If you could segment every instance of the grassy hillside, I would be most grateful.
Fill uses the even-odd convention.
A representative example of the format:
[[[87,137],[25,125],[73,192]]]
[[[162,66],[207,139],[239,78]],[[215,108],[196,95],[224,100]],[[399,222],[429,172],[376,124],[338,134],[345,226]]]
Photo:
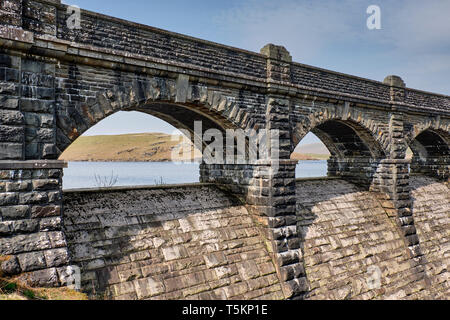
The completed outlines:
[[[150,161],[156,162],[173,161],[191,161],[196,158],[192,155],[193,151],[191,142],[182,136],[174,136],[162,133],[141,133],[139,134],[111,135],[91,136],[83,136],[77,139],[60,157],[61,160],[72,161]],[[330,154],[327,148],[321,143],[315,143],[298,146],[292,155],[290,159],[299,160],[325,160],[329,158]],[[191,150],[191,155],[184,156],[179,152],[182,150]],[[195,154],[197,160],[201,157],[198,150]],[[408,148],[407,157],[410,158],[412,154]]]
[[[299,145],[295,150],[295,152],[302,154],[310,154],[325,155],[329,156],[331,154],[330,153],[323,143],[318,142],[318,143],[307,144],[303,145]]]
[[[308,158],[325,160],[329,158],[330,154],[328,150],[323,143],[314,143],[312,144],[307,144],[298,146],[295,150],[291,157],[292,159],[299,160],[312,160]],[[409,147],[406,152],[406,158],[411,160],[413,153]]]
[[[190,142],[180,136],[173,136],[161,133],[142,133],[140,134],[112,135],[92,136],[83,136],[77,139],[59,158],[67,161],[184,161],[189,160],[193,157],[183,157],[180,155],[172,159],[172,152],[179,154],[180,147],[190,148]]]
[[[327,148],[321,143],[313,143],[311,144],[299,145],[295,150],[291,156],[291,159],[296,160],[327,160],[330,156],[330,154]]]
[[[323,154],[305,153],[306,154],[301,153],[293,152],[290,158],[293,160],[325,160],[329,159],[329,155]]]

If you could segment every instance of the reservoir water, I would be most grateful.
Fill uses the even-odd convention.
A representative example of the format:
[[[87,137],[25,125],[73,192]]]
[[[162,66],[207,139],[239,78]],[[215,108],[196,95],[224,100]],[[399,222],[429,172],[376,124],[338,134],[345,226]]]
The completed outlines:
[[[192,183],[199,181],[199,163],[193,163],[153,162],[69,162],[68,168],[64,169],[63,189],[92,188],[108,185],[110,181],[115,182],[114,186],[151,185],[160,184],[169,184]],[[318,160],[316,161],[300,161],[296,169],[296,178],[309,177],[317,177],[326,176],[327,168],[327,160]]]

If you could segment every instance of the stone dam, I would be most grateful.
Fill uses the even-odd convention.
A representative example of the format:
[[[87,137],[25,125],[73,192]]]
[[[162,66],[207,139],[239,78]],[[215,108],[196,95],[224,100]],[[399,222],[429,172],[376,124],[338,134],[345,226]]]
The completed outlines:
[[[66,239],[73,262],[83,269],[82,287],[84,291],[107,298],[122,299],[284,299],[274,263],[270,257],[270,243],[266,243],[245,207],[233,196],[213,185],[198,184],[172,187],[146,187],[69,191],[64,194],[64,218]],[[412,179],[413,206],[418,236],[422,245],[423,263],[414,263],[401,230],[396,223],[395,218],[384,209],[380,195],[366,191],[342,179],[298,179],[296,183],[298,237],[300,268],[291,271],[304,275],[304,299],[448,299],[450,291],[448,264],[450,260],[450,196],[447,185],[432,178],[417,176]],[[370,267],[380,270],[380,288],[370,289]]]

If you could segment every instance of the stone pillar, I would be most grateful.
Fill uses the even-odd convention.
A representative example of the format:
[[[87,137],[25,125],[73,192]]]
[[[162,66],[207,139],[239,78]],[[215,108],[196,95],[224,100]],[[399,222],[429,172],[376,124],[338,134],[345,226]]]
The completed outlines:
[[[377,169],[370,189],[383,194],[382,204],[388,214],[397,221],[405,237],[407,244],[410,249],[413,258],[417,258],[421,256],[418,237],[415,228],[412,210],[412,202],[410,194],[409,177],[409,170],[410,160],[405,160],[407,146],[405,140],[403,114],[397,110],[396,103],[404,101],[405,93],[405,85],[401,78],[397,76],[389,76],[383,81],[391,86],[391,104],[392,112],[390,113],[389,130],[389,151],[388,158],[382,160]]]
[[[418,238],[417,236],[411,209],[411,202],[409,180],[409,174],[408,170],[409,164],[409,160],[399,159],[383,159],[377,169],[371,188],[371,189],[384,195],[382,204],[386,211],[391,217],[396,218],[404,234],[410,249],[415,249],[415,247],[418,243]],[[413,254],[416,255],[417,251]]]
[[[56,8],[48,1],[44,3],[18,0],[5,0],[0,2],[0,255],[3,256],[0,271],[6,275],[15,276],[33,286],[57,286],[64,285],[65,271],[70,260],[63,231],[62,216],[62,179],[65,163],[61,161],[35,159],[56,159],[56,143],[54,75],[56,61],[52,59],[37,59],[30,55],[25,57],[19,50],[26,50],[34,44],[34,33],[43,33],[56,36]],[[60,1],[52,1],[56,5]]]
[[[395,102],[403,102],[405,97],[405,90],[406,86],[404,81],[403,81],[401,77],[394,75],[390,75],[385,78],[383,82],[388,85],[390,86],[390,99],[392,104],[395,104]]]
[[[286,298],[292,298],[299,297],[308,290],[300,247],[300,241],[297,229],[295,171],[297,160],[260,160],[250,164],[242,165],[201,164],[201,181],[214,183],[225,187],[244,202],[257,227],[277,270],[278,276],[283,287],[283,291]]]
[[[288,51],[283,47],[270,44],[264,47],[261,51],[267,58],[268,93],[266,100],[267,105],[266,112],[266,122],[265,127],[269,133],[268,148],[268,160],[260,162],[259,166],[255,171],[247,193],[247,201],[249,209],[260,229],[276,267],[279,278],[282,284],[284,294],[287,299],[299,298],[308,291],[300,246],[300,240],[297,227],[296,204],[296,193],[295,170],[297,162],[289,159],[293,149],[291,134],[292,128],[290,123],[291,103],[287,92],[281,92],[277,84],[291,82],[290,66],[292,59]]]
[[[300,298],[308,289],[300,247],[300,240],[297,228],[295,170],[297,162],[289,159],[292,151],[290,118],[290,100],[287,94],[278,92],[277,83],[284,82],[290,82],[290,69],[291,57],[285,48],[273,45],[267,45],[260,51],[267,56],[268,72],[268,88],[265,126],[267,139],[265,141],[267,153],[265,157],[250,161],[246,164],[201,164],[201,182],[211,182],[224,185],[244,201],[257,226],[275,265],[286,298]]]
[[[67,166],[66,162],[49,160],[43,161],[9,161],[1,160],[0,165],[0,255],[7,260],[1,264],[0,269],[3,274],[14,276],[19,275],[19,279],[33,286],[59,286],[64,284],[64,273],[69,262],[69,256],[63,231],[62,216],[62,184],[63,168]]]
[[[292,62],[292,58],[289,52],[282,46],[277,46],[273,44],[268,44],[260,50],[261,54],[265,55],[267,58],[267,77],[269,81],[287,82],[291,83],[291,77],[290,66]]]
[[[266,242],[266,246],[275,264],[279,278],[282,284],[283,291],[286,298],[294,298],[299,297],[308,290],[300,247],[300,240],[297,227],[295,171],[297,161],[287,160],[262,162],[255,169],[247,195],[247,206],[263,236]]]
[[[0,160],[16,160],[57,159],[56,145],[55,104],[55,68],[56,60],[52,58],[37,58],[31,55],[25,56],[16,50],[26,50],[34,44],[34,32],[23,30],[22,26],[2,25],[0,20]],[[24,29],[29,15],[34,14],[36,19],[40,19],[41,15],[50,19],[50,15],[46,13],[48,5],[39,3],[25,2],[26,6],[22,8],[22,3],[20,5]],[[53,10],[53,25],[56,26],[56,10],[54,6],[50,6]]]
[[[57,159],[56,140],[56,113],[55,90],[55,61],[51,59],[38,61],[31,59],[22,59],[21,66],[21,92],[20,107],[24,117],[25,133],[25,159]]]

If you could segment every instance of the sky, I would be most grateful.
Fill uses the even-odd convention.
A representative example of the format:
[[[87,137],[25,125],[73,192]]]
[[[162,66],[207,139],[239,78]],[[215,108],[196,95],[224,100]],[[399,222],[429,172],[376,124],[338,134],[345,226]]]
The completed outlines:
[[[388,75],[394,74],[402,77],[408,87],[450,95],[450,0],[369,0],[229,0],[225,1],[181,0],[148,1],[130,0],[124,1],[66,0],[62,2],[96,12],[224,44],[257,52],[268,42],[285,46],[292,56],[294,61],[323,68],[381,81]],[[113,134],[156,131],[172,133],[174,128],[160,120],[137,112],[121,113],[106,118],[85,134]],[[368,30],[366,22],[370,15],[366,11],[371,4],[381,8],[381,30]],[[315,142],[315,138],[310,134],[304,143]]]

